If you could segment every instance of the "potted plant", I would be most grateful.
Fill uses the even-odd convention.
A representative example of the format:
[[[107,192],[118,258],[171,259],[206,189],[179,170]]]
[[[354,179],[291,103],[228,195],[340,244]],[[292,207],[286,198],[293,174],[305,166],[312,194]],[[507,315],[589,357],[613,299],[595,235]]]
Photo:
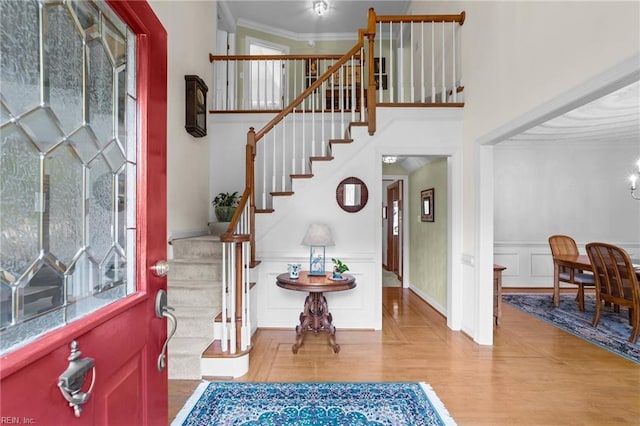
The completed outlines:
[[[226,192],[222,192],[217,195],[212,202],[217,220],[220,222],[230,222],[234,214],[238,204],[240,198],[237,191],[232,193]]]
[[[343,278],[342,274],[347,271],[349,271],[349,267],[339,259],[335,258],[331,259],[334,264],[333,269],[333,273],[332,278],[337,279],[343,279]]]

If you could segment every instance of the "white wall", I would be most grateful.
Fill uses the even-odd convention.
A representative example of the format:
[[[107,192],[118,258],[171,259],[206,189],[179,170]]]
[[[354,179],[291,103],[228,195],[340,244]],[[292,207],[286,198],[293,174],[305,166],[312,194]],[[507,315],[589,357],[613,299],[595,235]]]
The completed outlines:
[[[173,1],[151,0],[150,4],[166,28],[168,35],[168,83],[167,150],[167,225],[168,239],[207,231],[208,213],[211,200],[210,189],[209,148],[216,138],[212,131],[208,128],[208,136],[196,139],[185,131],[185,75],[195,74],[201,77],[209,88],[207,104],[211,104],[212,68],[208,59],[208,54],[214,51],[215,45],[217,6],[216,1]]]
[[[604,140],[599,143],[567,143],[550,141],[546,143],[507,143],[497,145],[494,150],[494,175],[495,179],[494,202],[495,262],[508,267],[503,273],[503,287],[553,287],[553,263],[547,239],[552,234],[568,234],[576,240],[582,253],[587,242],[603,241],[624,247],[632,257],[640,258],[640,203],[630,197],[626,179],[632,159],[640,156],[640,141],[627,142]]]
[[[439,158],[431,161],[419,169],[412,172],[409,179],[409,198],[404,206],[410,210],[405,226],[409,227],[410,234],[409,239],[410,253],[409,272],[411,288],[429,302],[437,310],[443,313],[447,298],[447,271],[449,214],[448,209],[448,203],[447,158]],[[432,207],[434,216],[434,222],[421,222],[422,209],[421,196],[422,190],[433,188],[434,194]]]

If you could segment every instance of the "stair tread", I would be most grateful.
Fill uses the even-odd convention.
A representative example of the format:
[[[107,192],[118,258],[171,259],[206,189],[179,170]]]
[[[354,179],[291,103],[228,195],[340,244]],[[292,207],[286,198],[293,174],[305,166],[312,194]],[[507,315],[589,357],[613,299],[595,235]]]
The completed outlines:
[[[209,288],[216,285],[221,285],[221,279],[215,280],[184,280],[173,278],[169,281],[169,286],[175,286],[183,288]]]
[[[196,257],[190,258],[174,258],[169,262],[184,264],[192,263],[199,264],[221,264],[223,260],[215,257],[207,258]]]
[[[213,243],[218,242],[219,242],[219,236],[209,235],[201,235],[203,236],[199,236],[184,238],[173,239],[170,244],[174,244],[175,242],[194,241],[209,241]]]
[[[221,348],[221,341],[217,339],[217,340],[212,341],[210,345],[206,347],[202,354],[202,358],[233,358],[243,356],[251,351],[251,346],[246,350],[243,351],[239,350],[235,353],[231,354],[227,352],[223,352]]]
[[[184,337],[174,336],[169,344],[169,352],[170,356],[192,356],[199,357],[200,353],[207,348],[211,341],[212,337]]]
[[[179,311],[181,315],[190,317],[199,316],[208,318],[210,322],[210,316],[212,315],[211,308],[204,306],[180,306],[175,308]],[[218,305],[217,310],[221,309]]]

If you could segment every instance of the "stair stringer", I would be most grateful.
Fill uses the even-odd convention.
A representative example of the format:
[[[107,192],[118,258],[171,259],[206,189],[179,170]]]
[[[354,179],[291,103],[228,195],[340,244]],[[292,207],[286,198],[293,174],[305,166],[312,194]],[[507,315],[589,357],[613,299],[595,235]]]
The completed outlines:
[[[261,234],[268,233],[271,227],[279,223],[278,219],[275,220],[268,218],[275,213],[276,217],[282,217],[282,213],[277,212],[287,211],[293,205],[289,204],[296,201],[296,193],[304,191],[311,186],[311,191],[322,179],[332,178],[332,172],[336,167],[341,165],[346,162],[353,161],[353,156],[358,154],[359,151],[366,147],[365,143],[368,136],[367,127],[357,125],[347,125],[344,134],[344,139],[351,139],[350,143],[338,143],[330,144],[326,140],[327,150],[327,155],[334,157],[330,160],[326,161],[309,161],[310,165],[309,167],[312,177],[305,179],[290,179],[290,185],[292,195],[272,197],[271,207],[273,211],[267,214],[256,214],[256,241]],[[351,134],[356,134],[363,142],[358,144]]]

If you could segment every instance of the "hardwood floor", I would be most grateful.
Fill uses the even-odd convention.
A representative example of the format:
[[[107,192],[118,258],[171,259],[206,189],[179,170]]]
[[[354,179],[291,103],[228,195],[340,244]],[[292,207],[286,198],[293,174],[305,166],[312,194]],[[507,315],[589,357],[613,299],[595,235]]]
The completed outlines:
[[[326,334],[308,334],[297,355],[292,354],[291,346],[295,339],[295,330],[261,329],[255,333],[249,373],[236,381],[276,382],[280,381],[422,381],[430,384],[459,425],[640,425],[640,366],[576,337],[505,304],[501,326],[494,331],[494,346],[479,346],[463,333],[448,330],[445,319],[410,290],[383,287],[383,331],[338,330],[336,336],[341,348],[340,354],[334,354],[328,344]],[[173,419],[199,381],[169,381],[169,417]]]

